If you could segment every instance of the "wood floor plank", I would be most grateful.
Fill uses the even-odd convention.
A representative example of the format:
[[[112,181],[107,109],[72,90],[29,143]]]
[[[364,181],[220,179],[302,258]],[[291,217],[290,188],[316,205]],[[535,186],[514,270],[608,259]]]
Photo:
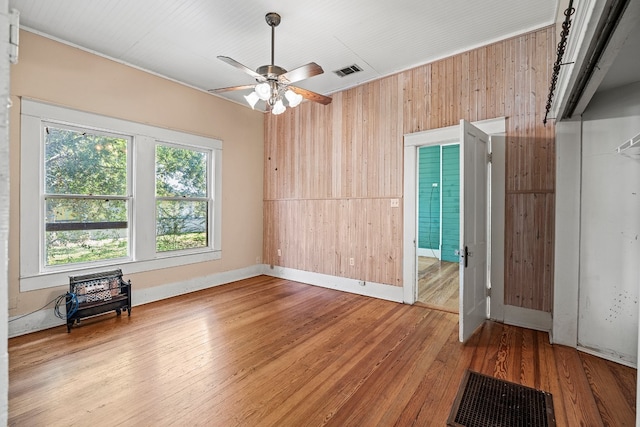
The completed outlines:
[[[562,393],[562,398],[569,426],[603,426],[603,422],[584,371],[581,364],[579,356],[575,350],[567,347],[558,345],[554,347],[554,351]]]
[[[133,308],[132,317],[107,315],[84,321],[69,334],[63,326],[9,340],[9,426],[88,426],[150,425],[265,426],[305,425],[364,426],[444,425],[466,368],[552,392],[558,426],[624,425],[635,417],[635,390],[636,370],[596,358],[580,356],[575,349],[549,344],[547,334],[487,321],[465,345],[458,342],[457,314],[410,306],[265,276],[261,276]]]
[[[637,370],[611,361],[605,360],[607,366],[614,376],[625,398],[629,407],[635,407],[635,401],[637,382]]]
[[[623,390],[621,390],[614,374],[609,368],[605,360],[585,353],[581,353],[580,357],[588,380],[597,404],[604,426],[618,426],[622,427],[635,425],[635,413],[630,406]]]
[[[382,340],[372,340],[369,334],[361,336],[362,342],[367,343],[366,347],[358,350],[358,357],[349,357],[338,366],[338,370],[331,377],[323,378],[323,382],[317,385],[324,397],[316,396],[309,397],[311,405],[298,405],[276,421],[274,425],[286,425],[297,419],[317,420],[323,424],[331,419],[363,385],[367,380],[380,366],[386,358],[392,355],[391,351],[410,336],[418,325],[424,328],[434,328],[437,317],[419,309],[415,312],[405,313],[402,317],[409,316],[401,321],[381,324],[376,332],[374,330],[374,336],[379,336],[383,331],[392,332]]]
[[[421,384],[420,390],[426,391],[426,394],[413,423],[409,424],[395,423],[399,426],[404,425],[428,425],[435,420],[446,420],[449,415],[461,381],[473,355],[475,342],[479,339],[479,333],[471,338],[469,342],[461,347],[455,332],[438,355],[438,369],[430,369]],[[415,403],[419,405],[421,396],[417,394],[414,398]],[[404,421],[400,417],[398,421]]]
[[[388,328],[388,321],[393,319],[394,315],[389,312],[369,308],[366,314],[354,317],[352,322],[342,322],[342,328],[328,330],[326,336],[316,335],[313,341],[308,341],[295,349],[301,356],[293,361],[281,358],[255,372],[248,387],[239,390],[240,397],[246,401],[242,405],[245,411],[249,408],[252,416],[271,417],[285,416],[275,424],[284,425],[290,414],[284,413],[287,405],[295,404],[296,407],[301,407],[303,393],[298,393],[301,388],[307,386],[313,389],[339,376],[346,363],[353,363],[356,370],[359,365],[363,368],[362,375],[368,375],[367,363],[370,358],[367,347],[372,344],[387,346],[399,339],[400,331],[394,328]],[[258,405],[254,404],[268,383],[280,383],[277,378],[287,378],[286,382],[279,388],[275,396]],[[373,330],[363,335],[361,324],[368,324]],[[320,353],[314,351],[319,342],[325,350]],[[394,304],[386,304],[395,311]],[[338,406],[339,402],[334,402],[329,406]],[[377,305],[378,301],[370,300]],[[325,400],[326,404],[333,400]],[[333,371],[334,376],[328,376]],[[225,391],[226,396],[231,393]],[[359,340],[366,337],[365,341]],[[229,396],[232,400],[235,396]],[[277,411],[272,410],[277,407]]]
[[[538,351],[537,356],[540,361],[539,365],[540,369],[539,375],[537,379],[535,388],[551,393],[556,421],[556,425],[561,426],[569,426],[563,400],[562,398],[563,394],[559,378],[553,347],[548,338],[548,334],[537,333],[538,347]]]
[[[539,389],[540,365],[540,359],[538,356],[538,345],[537,336],[538,332],[533,330],[526,330],[522,329],[522,335],[520,358],[519,383],[526,386]]]
[[[442,309],[453,313],[457,313],[459,309],[459,264],[451,262],[441,261],[436,258],[426,257],[422,256],[418,258],[418,296],[417,301],[428,307]]]
[[[474,335],[479,335],[478,341],[475,348],[469,369],[476,372],[485,373],[483,367],[487,358],[490,358],[493,351],[491,339],[497,334],[493,333],[496,328],[498,328],[498,324],[493,322],[486,322],[483,326],[481,330]]]
[[[453,327],[457,323],[451,313],[433,312],[431,317],[438,317],[438,327],[434,329],[433,323],[429,324],[424,321],[420,322],[415,331],[403,344],[403,351],[392,354],[381,363],[375,369],[349,399],[331,419],[329,425],[341,426],[346,425],[391,425],[400,415],[399,409],[403,408],[414,393],[421,379],[429,372],[429,368],[434,362],[440,350],[455,331]],[[387,412],[371,411],[371,407],[382,396],[393,403]],[[394,382],[389,382],[389,378],[393,378]]]

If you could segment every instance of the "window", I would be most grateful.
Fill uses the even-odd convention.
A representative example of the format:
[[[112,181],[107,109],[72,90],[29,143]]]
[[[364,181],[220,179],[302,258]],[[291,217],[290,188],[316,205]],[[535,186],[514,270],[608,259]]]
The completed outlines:
[[[116,265],[131,273],[212,260],[220,258],[221,206],[221,162],[222,142],[213,139],[97,115],[23,99],[21,121],[20,285],[22,291],[58,286],[67,282],[69,274],[88,273],[103,270],[105,266]]]
[[[185,148],[181,148],[164,145],[156,145],[156,252],[162,252],[192,248],[205,247],[208,243],[207,229],[209,205],[207,178],[207,153]]]
[[[129,257],[129,205],[127,148],[130,144],[130,138],[107,134],[89,129],[76,128],[44,122],[44,167],[45,187],[44,191],[45,211],[44,266],[61,265]]]

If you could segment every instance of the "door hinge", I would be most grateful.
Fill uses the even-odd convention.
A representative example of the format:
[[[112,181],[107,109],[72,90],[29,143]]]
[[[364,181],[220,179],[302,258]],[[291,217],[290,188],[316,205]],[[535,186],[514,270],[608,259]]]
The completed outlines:
[[[492,163],[492,153],[488,153],[487,156],[487,161],[490,163]]]
[[[493,288],[486,288],[486,295],[487,297],[491,297],[491,289]]]

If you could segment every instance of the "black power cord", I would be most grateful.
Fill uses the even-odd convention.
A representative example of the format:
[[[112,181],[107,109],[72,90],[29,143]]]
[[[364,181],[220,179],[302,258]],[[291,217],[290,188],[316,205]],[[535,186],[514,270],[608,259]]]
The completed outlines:
[[[45,305],[38,309],[33,311],[14,318],[9,320],[8,319],[8,323],[24,318],[44,309],[51,304],[55,302],[54,313],[58,318],[65,320],[72,316],[76,312],[78,308],[78,300],[76,295],[72,293],[67,292],[46,303]],[[66,306],[67,295],[70,297],[70,306],[67,311],[66,315],[62,313],[61,308],[64,304]]]

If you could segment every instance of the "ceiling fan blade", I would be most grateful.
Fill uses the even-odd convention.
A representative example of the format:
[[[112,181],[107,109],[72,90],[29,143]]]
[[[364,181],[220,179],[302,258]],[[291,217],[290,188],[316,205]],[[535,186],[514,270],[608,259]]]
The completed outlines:
[[[321,74],[324,72],[321,66],[313,62],[307,64],[294,69],[283,74],[278,77],[279,81],[285,84],[289,84]]]
[[[233,59],[229,57],[223,56],[217,56],[217,58],[228,64],[233,66],[238,69],[253,77],[259,81],[263,81],[266,79],[261,75]]]
[[[287,87],[294,92],[301,95],[306,99],[325,105],[331,103],[332,98],[317,93],[312,91],[293,86]]]
[[[244,85],[228,87],[223,88],[211,89],[207,90],[207,92],[214,93],[218,93],[222,92],[239,90],[252,89],[256,86],[252,84],[253,85]]]

